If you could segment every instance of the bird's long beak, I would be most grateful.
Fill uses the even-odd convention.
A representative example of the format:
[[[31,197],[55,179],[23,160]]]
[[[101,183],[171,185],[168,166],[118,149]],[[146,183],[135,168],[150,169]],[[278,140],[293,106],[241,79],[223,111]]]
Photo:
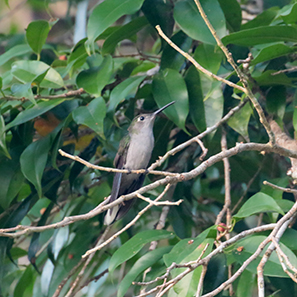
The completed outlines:
[[[153,113],[155,116],[161,112],[168,107],[175,103],[175,101],[173,101],[169,103],[161,108],[157,110]]]

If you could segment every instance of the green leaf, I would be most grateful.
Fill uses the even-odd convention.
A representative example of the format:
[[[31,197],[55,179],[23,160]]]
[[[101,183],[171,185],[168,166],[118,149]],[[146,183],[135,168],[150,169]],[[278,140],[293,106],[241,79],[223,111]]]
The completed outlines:
[[[55,232],[54,239],[50,244],[49,248],[50,248],[55,260],[57,260],[58,257],[61,250],[67,242],[69,237],[69,226],[65,226],[65,227],[59,229]]]
[[[36,78],[42,74],[47,71],[45,76],[40,85],[41,87],[48,88],[59,88],[64,86],[63,80],[59,73],[48,65],[43,62],[39,61],[17,61],[12,64],[12,73],[15,78],[24,83],[32,83]]]
[[[32,267],[30,266],[28,266],[22,275],[17,284],[14,290],[14,295],[12,296],[16,297],[29,296],[29,293],[32,297],[34,282],[35,276],[34,276]],[[26,292],[26,295],[23,294]]]
[[[201,85],[203,89],[204,101],[205,115],[206,123],[207,127],[210,127],[217,123],[222,117],[223,113],[224,101],[224,99],[221,87],[221,83],[209,77],[202,73],[200,74],[201,84]]]
[[[174,25],[173,12],[173,4],[171,1],[157,0],[145,0],[141,8],[142,11],[149,22],[154,29],[158,24],[160,26],[162,30],[166,35],[166,36],[171,37],[173,30]],[[162,39],[161,38],[162,48],[163,48],[164,44],[168,44]]]
[[[174,286],[174,290],[178,295],[179,296],[185,296],[189,297],[194,296],[197,291],[197,285],[201,276],[202,268],[204,267],[200,266],[192,272],[189,273],[184,277]],[[214,239],[205,239],[194,251],[185,258],[183,260],[180,264],[186,263],[190,261],[194,261],[197,260],[202,253],[207,244],[209,245],[204,253],[202,258],[203,258],[209,254],[212,250]],[[175,277],[179,274],[186,270],[188,268],[178,268],[180,269],[175,269],[171,271],[172,278],[173,277]]]
[[[106,0],[95,7],[91,14],[88,22],[87,31],[88,40],[86,43],[87,50],[90,55],[90,51],[91,47],[94,52],[94,43],[97,38],[103,31],[109,27],[122,16],[125,15],[131,14],[139,10],[144,0]]]
[[[212,45],[205,44],[201,44],[195,49],[194,59],[203,67],[215,74],[217,73],[221,65],[222,59],[222,53],[216,49],[217,48]]]
[[[246,260],[254,253],[261,243],[263,241],[266,239],[266,236],[260,235],[255,235],[244,239],[236,243],[232,249],[232,253],[237,262],[241,264]],[[273,252],[265,265],[264,274],[265,276],[280,277],[289,277],[283,270],[278,258],[277,253]],[[255,274],[257,273],[257,267],[261,259],[266,251],[269,244],[268,244],[257,258],[257,259],[253,261],[247,266],[247,270]],[[295,268],[297,264],[297,259],[294,253],[287,247],[284,244],[280,243],[281,248],[284,253],[289,257],[289,260]]]
[[[5,123],[4,119],[2,115],[0,115],[0,146],[2,150],[2,152],[7,158],[11,158],[9,153],[7,149],[6,142]]]
[[[45,43],[49,32],[50,30],[50,26],[48,22],[44,20],[37,20],[39,21],[34,21],[29,24],[26,30],[26,35],[27,41],[30,46],[32,49],[36,54],[40,54],[42,47]]]
[[[24,177],[20,169],[18,160],[14,159],[1,158],[1,164],[0,177],[1,181],[0,188],[0,205],[3,209],[7,209],[12,201],[16,196],[20,190],[23,185]]]
[[[256,65],[256,64],[271,60],[282,56],[287,55],[296,51],[297,49],[295,46],[288,46],[281,43],[277,43],[277,44],[270,45],[260,48],[259,52],[255,53],[255,51],[253,54],[254,58],[251,62],[251,65]]]
[[[36,255],[40,249],[41,245],[39,241],[39,240],[41,233],[33,233],[28,250],[28,255],[27,255],[29,260],[35,269],[39,272],[37,267],[36,264]],[[54,206],[54,204],[52,201],[47,207],[45,211],[42,215],[38,222],[37,226],[44,226]]]
[[[110,96],[110,100],[108,108],[108,112],[115,112],[116,108],[120,102],[126,99],[126,97],[130,95],[135,93],[138,88],[140,83],[143,81],[146,76],[134,76],[136,77],[131,77],[125,80],[115,87],[112,91]]]
[[[104,128],[103,126],[104,120],[106,113],[106,107],[104,99],[101,97],[99,97],[94,99],[86,106],[82,106],[76,109],[72,112],[73,118],[74,121],[78,124],[82,124],[87,126],[93,130],[104,139],[105,139],[104,132]]]
[[[266,212],[276,212],[281,214],[284,215],[284,213],[282,209],[281,209],[273,198],[261,192],[258,192],[247,200],[244,204],[240,209],[237,214],[234,215],[234,218],[245,218],[257,213]]]
[[[230,32],[239,31],[240,29],[241,24],[242,20],[242,13],[241,8],[237,0],[218,0],[221,7],[225,16],[227,28]]]
[[[154,77],[152,86],[153,94],[155,100],[158,106],[161,107],[172,101],[176,103],[169,108],[162,112],[179,127],[187,132],[185,126],[186,119],[188,115],[189,111],[189,102],[187,88],[184,80],[179,72],[170,68],[165,70],[161,71],[156,75]]]
[[[243,107],[229,119],[227,123],[228,123],[229,126],[241,135],[246,139],[248,140],[249,139],[248,130],[248,124],[253,111],[252,107],[248,103]]]
[[[294,24],[296,23],[297,13],[297,3],[294,3],[292,4],[284,6],[279,12],[277,16],[282,18],[286,24]]]
[[[289,200],[286,200],[282,199],[280,200],[275,200],[279,207],[285,212],[288,212],[293,206],[294,204],[295,203]]]
[[[253,75],[253,77],[260,86],[266,86],[279,85],[292,86],[292,81],[285,73],[281,73],[277,75],[271,75],[276,71],[272,70],[268,70],[264,72],[259,74]]]
[[[113,53],[116,47],[119,42],[125,39],[128,39],[133,36],[147,25],[148,25],[148,20],[144,17],[140,17],[133,20],[129,23],[121,27],[117,30],[111,34],[109,36],[105,41],[102,48],[102,55],[104,55],[107,53]]]
[[[244,24],[242,24],[241,29],[242,30],[244,30],[266,26],[270,25],[275,18],[278,13],[279,9],[278,7],[272,7],[268,9],[263,11],[263,12],[250,21]]]
[[[166,44],[163,51],[161,59],[160,68],[162,70],[167,68],[174,69],[178,71],[180,70],[185,61],[185,58],[168,44]],[[176,44],[179,48],[186,52],[190,49],[192,43],[192,39],[187,36],[186,34],[181,31],[179,31],[171,38],[172,42]]]
[[[53,275],[55,266],[54,265],[50,259],[47,259],[44,266],[42,271],[40,283],[41,283],[41,292],[43,295],[44,296],[48,296],[49,288],[50,290],[50,285]]]
[[[113,61],[112,56],[109,55],[105,56],[100,66],[98,67],[93,67],[87,70],[84,70],[79,73],[76,79],[76,82],[79,88],[82,88],[89,93],[93,94],[96,96],[101,96],[101,92],[102,90],[110,81],[113,68]]]
[[[17,98],[24,98],[29,99],[33,104],[37,104],[36,103],[32,90],[31,86],[31,82],[23,84],[16,83],[11,86],[11,90],[14,97],[15,96]]]
[[[68,61],[67,59],[67,64],[75,69],[80,67],[85,63],[88,56],[84,44],[86,40],[86,38],[80,40],[74,47],[71,52]]]
[[[33,106],[31,106],[25,110],[19,113],[15,119],[13,121],[6,125],[6,131],[13,127],[24,123],[43,114],[65,101],[65,99],[59,98],[60,99],[55,99],[44,101],[38,102],[38,104]]]
[[[23,45],[17,45],[11,48],[4,53],[0,55],[0,66],[1,66],[11,59],[19,56],[27,54],[32,52],[31,48],[26,44],[21,44]]]
[[[195,3],[191,0],[187,0],[183,1],[180,1],[175,4],[174,12],[174,16],[175,20],[181,28],[186,34],[192,38],[203,42],[209,44],[216,45],[216,42],[201,16]],[[225,18],[221,8],[217,0],[204,0],[200,1],[204,11],[218,35],[221,38],[226,35],[226,27]]]
[[[128,260],[138,253],[142,249],[144,245],[152,241],[157,241],[157,240],[174,238],[175,235],[171,232],[163,230],[146,230],[138,233],[129,240],[118,249],[116,251],[111,258],[109,266],[109,272],[112,273],[119,265]]]
[[[158,261],[162,256],[170,251],[172,247],[170,246],[165,246],[167,247],[162,247],[147,253],[139,259],[136,262],[123,279],[120,284],[117,295],[119,297],[123,297],[126,293],[129,288],[132,284],[132,282],[136,280],[137,276],[145,270],[150,267]]]
[[[216,238],[217,231],[216,226],[212,226],[204,231],[191,241],[189,238],[179,241],[172,249],[170,253],[164,255],[164,261],[167,267],[169,267],[173,262],[177,263],[181,263],[185,261],[183,260],[189,256],[187,255],[189,255],[195,251],[202,242],[208,238]]]
[[[282,41],[287,42],[297,42],[297,30],[295,27],[287,26],[264,26],[262,27],[254,28],[252,29],[242,30],[239,32],[232,33],[222,38],[222,42],[226,45],[230,44],[234,44],[242,46],[253,46],[253,45],[269,43]]]
[[[206,130],[205,108],[204,107],[202,88],[199,71],[192,65],[186,73],[185,78],[185,80],[187,87],[189,99],[189,105],[190,115],[193,122],[197,128],[200,132]]]
[[[41,180],[45,166],[47,162],[48,155],[52,142],[51,135],[48,136],[38,140],[38,141],[33,142],[25,149],[20,158],[20,163],[22,172],[24,175],[35,187],[40,198],[42,195],[42,191]]]
[[[245,270],[244,270],[242,274],[240,276],[236,292],[237,292],[238,296],[239,297],[251,297],[253,296],[254,284],[256,276],[256,274],[249,272],[251,271]]]
[[[286,105],[286,94],[287,90],[284,86],[280,85],[281,86],[275,86],[271,88],[268,92],[266,96],[267,107],[267,111],[271,114],[275,114],[276,115],[282,120],[285,113]]]

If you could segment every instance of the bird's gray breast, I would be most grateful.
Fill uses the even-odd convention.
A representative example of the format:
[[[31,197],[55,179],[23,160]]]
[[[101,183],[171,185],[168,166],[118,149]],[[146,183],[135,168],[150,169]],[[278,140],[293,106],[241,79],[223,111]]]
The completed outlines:
[[[138,169],[146,169],[150,160],[152,152],[154,145],[154,137],[152,132],[148,131],[148,133],[141,133],[135,134],[131,136],[129,148],[127,153],[127,157],[125,167],[127,169],[135,170]]]

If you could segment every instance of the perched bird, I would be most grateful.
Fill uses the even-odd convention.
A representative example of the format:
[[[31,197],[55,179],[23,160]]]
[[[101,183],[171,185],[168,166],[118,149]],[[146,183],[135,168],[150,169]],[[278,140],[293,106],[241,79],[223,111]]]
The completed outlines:
[[[150,160],[154,145],[153,127],[156,116],[166,108],[175,103],[174,101],[150,114],[141,114],[134,118],[128,129],[128,134],[121,140],[117,154],[114,160],[114,166],[119,169],[127,169],[131,170],[146,169]],[[142,186],[146,174],[122,173],[116,173],[113,182],[110,198],[110,202],[114,201],[120,196],[128,194],[137,190]],[[108,210],[104,219],[104,224],[109,225],[124,216],[131,207],[134,199],[131,199]]]

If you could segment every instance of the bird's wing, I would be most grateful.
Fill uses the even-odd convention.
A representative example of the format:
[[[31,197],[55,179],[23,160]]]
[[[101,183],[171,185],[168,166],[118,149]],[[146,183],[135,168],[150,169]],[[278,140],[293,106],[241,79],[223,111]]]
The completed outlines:
[[[129,135],[128,135],[122,139],[120,143],[118,151],[114,160],[114,166],[119,169],[123,169],[124,165],[126,161],[127,152],[129,147]],[[122,173],[116,173],[114,177],[112,189],[109,202],[113,202],[114,201],[118,198],[121,184],[122,177]],[[105,216],[104,221],[105,225],[110,225],[115,219],[119,210],[120,206],[121,205],[118,205],[108,210],[106,215]]]

